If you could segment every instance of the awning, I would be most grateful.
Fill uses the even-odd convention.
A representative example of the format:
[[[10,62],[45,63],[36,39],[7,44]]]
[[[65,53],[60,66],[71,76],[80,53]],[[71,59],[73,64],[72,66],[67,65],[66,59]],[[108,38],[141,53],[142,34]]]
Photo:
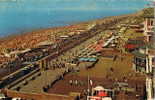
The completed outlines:
[[[96,86],[94,89],[94,90],[99,91],[101,91],[105,89],[101,86]]]
[[[132,44],[129,44],[125,45],[125,48],[128,49],[133,49],[137,48],[137,45]]]
[[[107,96],[107,93],[102,91],[99,91],[98,96],[105,97]]]

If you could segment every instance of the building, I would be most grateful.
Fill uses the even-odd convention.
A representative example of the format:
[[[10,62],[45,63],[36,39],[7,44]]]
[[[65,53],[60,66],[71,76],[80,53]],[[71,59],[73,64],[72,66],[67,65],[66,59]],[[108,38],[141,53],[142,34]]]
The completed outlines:
[[[154,21],[154,15],[152,13],[152,9],[150,10],[144,11],[147,13],[144,13],[144,34],[146,38],[146,41],[149,42],[153,39],[153,35],[154,31],[153,32],[155,22]]]
[[[144,29],[143,27],[144,31],[143,34],[144,34],[146,41],[145,46],[142,46],[137,50],[133,53],[134,55],[133,67],[135,68],[137,72],[152,73],[154,72],[152,71],[155,66],[154,61],[155,63],[155,51],[154,38],[153,40],[154,36],[154,27],[155,21],[154,23],[155,19],[154,21],[153,9],[149,8],[151,9],[145,9],[144,12],[144,16],[143,14],[144,20],[143,25],[144,23]]]
[[[150,47],[147,46],[139,48],[139,50],[133,52],[134,56],[133,66],[134,68],[137,72],[148,73],[152,73],[153,72],[153,68],[155,68],[155,50],[151,45]]]
[[[155,37],[154,32],[154,28],[155,22],[153,14],[153,9],[150,8],[150,9],[145,10],[144,17],[144,33],[143,31],[146,40],[146,44],[148,44],[144,46],[139,48],[138,50],[133,53],[134,54],[134,58],[133,65],[134,69],[138,72],[141,72],[146,73],[146,93],[147,99],[145,100],[155,100],[155,94],[154,96],[155,92],[155,52],[154,35]]]
[[[145,45],[144,41],[143,40],[135,39],[137,40],[133,39],[129,39],[125,45],[126,46],[124,46],[126,51],[131,52],[136,50],[140,47]]]

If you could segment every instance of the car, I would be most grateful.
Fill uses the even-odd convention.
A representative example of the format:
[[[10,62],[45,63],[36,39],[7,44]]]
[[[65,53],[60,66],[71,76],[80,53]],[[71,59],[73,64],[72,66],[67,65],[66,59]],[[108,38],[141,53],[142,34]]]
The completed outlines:
[[[0,100],[2,100],[6,98],[6,96],[4,94],[0,93]]]
[[[23,100],[19,97],[14,97],[16,98],[12,98],[12,100]]]

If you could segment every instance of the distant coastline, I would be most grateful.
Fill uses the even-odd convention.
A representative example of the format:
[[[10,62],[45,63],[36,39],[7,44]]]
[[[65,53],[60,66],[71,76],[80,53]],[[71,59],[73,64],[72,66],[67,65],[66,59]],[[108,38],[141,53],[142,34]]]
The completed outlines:
[[[88,23],[93,22],[98,20],[102,20],[110,17],[115,17],[113,16],[105,16],[105,17],[94,19],[93,19],[86,21],[79,21],[75,22],[62,25],[58,26],[56,26],[45,28],[39,28],[28,30],[26,30],[22,32],[17,32],[10,34],[1,36],[0,34],[0,41],[3,40],[5,40],[9,38],[13,38],[14,37],[23,35],[33,32],[40,30],[45,30],[49,29],[62,28],[68,26],[80,24],[84,23]],[[128,14],[122,14],[116,16],[119,16],[126,15],[135,14],[136,12]]]
[[[6,37],[11,35],[31,32],[31,31],[54,27],[62,27],[68,25],[76,24],[77,23],[91,21],[97,19],[101,19],[108,16],[114,16],[127,14],[134,13],[134,11],[124,11],[112,12],[111,14],[111,11],[95,11],[89,12],[81,11],[83,12],[77,11],[73,12],[73,15],[72,12],[58,12],[58,14],[53,12],[55,14],[52,14],[52,12],[48,15],[46,17],[46,12],[44,16],[44,12],[39,12],[37,16],[33,16],[34,13],[30,12],[28,12],[24,13],[20,11],[21,12],[14,12],[16,13],[10,12],[4,12],[4,14],[0,15],[0,19],[2,19],[2,21],[0,23],[0,37]],[[20,15],[22,16],[19,16]],[[15,23],[17,24],[14,24]]]
[[[42,42],[47,41],[47,40],[52,42],[53,40],[52,41],[53,36],[57,35],[61,36],[59,35],[64,35],[69,33],[70,32],[78,30],[85,30],[87,26],[88,26],[95,23],[96,24],[100,25],[101,24],[106,23],[107,20],[113,20],[113,18],[121,18],[123,16],[132,16],[130,17],[136,16],[140,14],[141,13],[137,12],[135,13],[122,15],[116,16],[111,16],[89,21],[81,22],[70,25],[65,26],[57,27],[48,28],[35,30],[30,32],[26,32],[22,34],[8,35],[10,36],[5,37],[0,39],[0,50],[3,50],[4,48],[9,49],[14,48],[12,49],[17,49],[34,48],[38,43]]]

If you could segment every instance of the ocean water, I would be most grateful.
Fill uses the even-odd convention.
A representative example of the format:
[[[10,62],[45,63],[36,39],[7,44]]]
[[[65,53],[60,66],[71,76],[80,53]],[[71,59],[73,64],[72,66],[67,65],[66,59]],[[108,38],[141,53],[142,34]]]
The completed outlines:
[[[3,37],[9,35],[19,33],[17,34],[22,33],[34,30],[36,29],[53,27],[58,26],[62,26],[76,23],[77,22],[87,21],[95,19],[102,18],[109,16],[112,16],[126,14],[132,13],[144,8],[148,3],[147,1],[143,0],[5,0],[0,0],[0,37]]]

